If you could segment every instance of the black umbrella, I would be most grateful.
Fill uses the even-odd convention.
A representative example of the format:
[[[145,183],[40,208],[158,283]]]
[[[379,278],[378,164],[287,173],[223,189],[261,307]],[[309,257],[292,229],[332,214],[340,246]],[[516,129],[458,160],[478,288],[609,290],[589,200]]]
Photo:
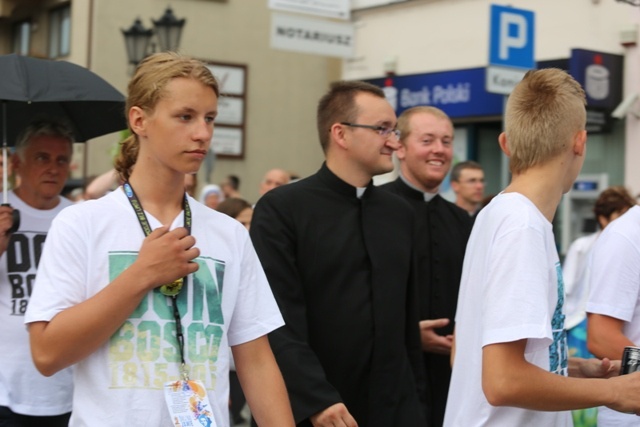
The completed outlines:
[[[2,139],[3,159],[6,165],[6,147],[14,144],[18,134],[34,119],[44,117],[63,120],[71,127],[77,142],[84,142],[89,139],[127,128],[124,112],[125,99],[123,95],[106,81],[86,68],[64,61],[47,60],[10,54],[0,56],[0,100],[2,104],[2,117],[0,121],[0,128]],[[3,176],[3,202],[6,203],[6,195],[7,179],[5,166]]]

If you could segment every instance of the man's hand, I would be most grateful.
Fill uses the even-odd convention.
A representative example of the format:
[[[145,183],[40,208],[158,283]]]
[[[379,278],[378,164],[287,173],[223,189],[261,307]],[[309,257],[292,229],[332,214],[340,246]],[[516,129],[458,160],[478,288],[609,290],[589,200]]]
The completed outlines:
[[[442,319],[424,320],[420,321],[419,324],[421,337],[422,349],[423,351],[437,354],[448,355],[450,354],[453,341],[453,335],[440,336],[434,331],[436,329],[444,327],[448,325],[450,321],[446,318],[440,318]]]
[[[191,261],[201,254],[199,249],[195,247],[195,238],[183,227],[168,231],[168,226],[163,226],[156,229],[143,241],[136,263],[139,267],[144,269],[146,277],[153,288],[172,282],[198,270],[198,264]]]
[[[4,253],[7,249],[11,235],[7,233],[13,224],[13,215],[12,217],[13,208],[9,206],[0,206],[0,255]]]
[[[569,359],[569,375],[574,377],[589,378],[610,378],[619,374],[620,368],[620,360],[612,361],[607,358],[600,359],[594,358],[586,359],[573,357]]]
[[[640,416],[640,402],[637,396],[640,395],[640,372],[633,372],[633,373],[616,377],[607,381],[608,384],[614,385],[613,401],[605,405],[606,406],[617,411],[625,413],[634,413]]]
[[[337,403],[310,417],[311,424],[315,427],[358,427],[357,423],[351,415],[344,404],[340,403]]]

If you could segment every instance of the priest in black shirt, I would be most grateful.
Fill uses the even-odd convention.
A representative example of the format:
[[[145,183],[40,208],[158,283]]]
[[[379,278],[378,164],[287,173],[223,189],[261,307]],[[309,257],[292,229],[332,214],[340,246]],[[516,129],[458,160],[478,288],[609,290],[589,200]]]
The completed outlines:
[[[252,239],[287,324],[270,335],[270,342],[286,383],[296,422],[301,426],[381,426],[421,427],[425,424],[422,404],[423,374],[418,323],[417,287],[412,277],[412,249],[414,213],[407,201],[372,185],[372,176],[393,170],[392,154],[399,146],[396,128],[396,115],[379,88],[362,82],[337,82],[319,102],[317,115],[319,138],[327,160],[315,175],[270,191],[261,198],[255,208],[251,230]]]
[[[467,212],[438,195],[438,191],[451,166],[453,155],[453,126],[448,116],[438,108],[421,106],[412,108],[402,113],[398,120],[398,128],[401,132],[401,146],[397,153],[400,164],[400,178],[381,187],[401,196],[410,202],[416,211],[415,274],[419,284],[422,342],[427,380],[427,406],[429,410],[427,425],[435,427],[442,426],[451,373],[450,356],[456,306],[465,250],[472,226],[472,220]],[[432,329],[434,325],[441,327],[436,335]]]

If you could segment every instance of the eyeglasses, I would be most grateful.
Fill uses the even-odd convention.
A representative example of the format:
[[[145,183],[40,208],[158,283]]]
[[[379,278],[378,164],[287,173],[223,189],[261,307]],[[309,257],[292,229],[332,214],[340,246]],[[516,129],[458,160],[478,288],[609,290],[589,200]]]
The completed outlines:
[[[339,124],[351,127],[357,127],[369,129],[376,131],[380,135],[386,138],[390,137],[392,134],[396,139],[400,139],[400,130],[388,127],[382,126],[369,125],[359,124],[346,122],[342,122]]]
[[[461,184],[469,184],[473,185],[478,184],[484,184],[485,182],[485,180],[481,178],[474,178],[463,181],[460,181]]]

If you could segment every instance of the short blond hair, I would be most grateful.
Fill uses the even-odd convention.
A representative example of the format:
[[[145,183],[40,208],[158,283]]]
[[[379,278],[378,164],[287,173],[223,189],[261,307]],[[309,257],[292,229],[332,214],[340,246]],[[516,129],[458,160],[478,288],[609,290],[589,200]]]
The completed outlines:
[[[453,129],[453,125],[449,116],[442,110],[436,107],[430,106],[416,106],[406,110],[398,117],[397,128],[400,132],[400,141],[404,146],[406,138],[407,138],[411,131],[410,120],[414,115],[422,113],[432,115],[432,116],[446,120],[450,123]]]
[[[510,169],[512,173],[520,173],[532,167],[543,163],[557,156],[565,149],[577,132],[585,129],[586,121],[586,99],[584,91],[578,82],[563,70],[550,68],[529,71],[514,89],[507,102],[505,116],[505,131],[508,148],[510,152]]]

